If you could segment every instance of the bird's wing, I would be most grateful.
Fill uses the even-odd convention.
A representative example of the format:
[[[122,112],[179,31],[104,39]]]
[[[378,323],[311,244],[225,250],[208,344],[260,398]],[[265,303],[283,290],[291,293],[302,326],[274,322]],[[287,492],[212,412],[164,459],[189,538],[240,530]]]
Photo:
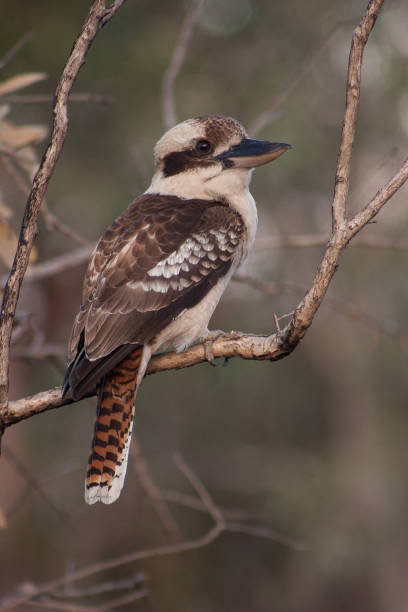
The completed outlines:
[[[228,270],[237,254],[244,229],[243,219],[226,204],[197,199],[185,200],[169,195],[144,194],[137,199],[112,225],[101,238],[92,256],[84,282],[82,305],[73,328],[70,344],[70,359],[74,358],[83,331],[86,354],[90,360],[100,359],[124,344],[143,344],[149,341],[185,309],[196,305]]]

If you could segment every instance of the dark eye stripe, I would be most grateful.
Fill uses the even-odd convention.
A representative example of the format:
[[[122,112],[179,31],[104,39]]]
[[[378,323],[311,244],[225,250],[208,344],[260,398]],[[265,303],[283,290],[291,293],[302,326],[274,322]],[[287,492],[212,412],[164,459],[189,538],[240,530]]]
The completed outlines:
[[[165,177],[172,176],[191,168],[205,167],[213,163],[211,160],[201,159],[197,153],[196,149],[183,151],[173,152],[166,155],[163,160],[163,173]]]

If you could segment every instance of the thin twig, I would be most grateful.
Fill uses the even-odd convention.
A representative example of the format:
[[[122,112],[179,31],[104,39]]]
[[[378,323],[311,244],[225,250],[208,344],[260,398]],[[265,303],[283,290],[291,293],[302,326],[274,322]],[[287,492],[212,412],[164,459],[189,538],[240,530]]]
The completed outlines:
[[[323,305],[352,320],[360,323],[380,334],[386,335],[395,341],[406,356],[408,356],[408,352],[407,343],[401,335],[401,331],[395,322],[379,319],[359,308],[355,305],[340,299],[326,296]],[[285,292],[303,295],[306,291],[306,287],[294,283],[284,282],[266,282],[248,275],[236,274],[232,277],[235,282],[242,283],[270,296],[275,296]]]
[[[408,176],[408,156],[402,164],[400,168],[397,172],[376,194],[369,202],[362,211],[358,213],[351,219],[347,222],[347,241],[351,240],[357,233],[379,213],[381,209],[389,200],[404,184],[407,180]]]
[[[226,531],[237,532],[257,537],[270,539],[279,544],[297,552],[304,552],[309,548],[304,544],[294,540],[280,533],[268,528],[250,525],[244,523],[227,521],[225,527]]]
[[[364,49],[382,6],[384,0],[370,0],[363,19],[354,31],[350,50],[346,94],[346,103],[341,140],[339,149],[332,207],[333,232],[341,233],[346,215],[346,203],[349,187],[352,149],[354,140],[356,123],[360,97],[361,81],[361,72]]]
[[[79,234],[62,221],[53,213],[49,209],[44,197],[41,205],[41,209],[45,222],[46,226],[49,231],[56,230],[72,240],[83,245],[89,244],[89,241],[85,239]],[[13,158],[15,158],[19,150],[1,146],[0,149],[0,160],[9,175],[14,183],[25,197],[29,196],[31,187],[29,183],[23,179],[20,173],[14,166],[12,162]]]
[[[55,600],[55,598],[45,597],[37,600],[33,599],[27,602],[30,606],[39,608],[57,610],[64,612],[100,612],[101,608],[99,606],[89,605],[81,605],[79,604]]]
[[[332,29],[314,52],[303,61],[292,78],[283,90],[273,97],[271,105],[256,117],[249,126],[248,131],[252,136],[258,135],[277,115],[280,108],[302,79],[308,75],[312,71],[334,37],[337,33],[345,24],[345,22],[338,24]]]
[[[32,473],[22,462],[9,447],[3,448],[3,453],[6,458],[14,467],[27,484],[31,487],[32,490],[36,491],[45,502],[48,505],[53,509],[55,513],[63,523],[68,524],[66,523],[72,524],[72,519],[67,513],[59,508],[48,495],[39,481]]]
[[[5,170],[12,180],[15,185],[26,198],[30,190],[30,188],[23,179],[18,172],[9,158],[11,155],[5,153],[5,149],[3,146],[0,150],[0,160]]]
[[[63,612],[108,612],[109,610],[113,610],[148,596],[149,592],[147,588],[141,588],[120,596],[109,601],[103,604],[99,603],[96,605],[83,605],[65,601],[58,600],[52,597],[43,598],[36,600],[34,599],[26,603],[32,606],[37,607],[56,610],[60,610]]]
[[[0,70],[4,68],[18,52],[32,37],[32,33],[28,32],[0,59]]]
[[[162,112],[164,125],[167,130],[177,122],[175,106],[174,83],[184,63],[185,59],[192,37],[193,29],[204,4],[205,0],[192,0],[188,12],[182,25],[177,43],[172,55],[170,64],[163,76],[162,83]]]
[[[125,2],[125,0],[114,0],[110,6],[110,7],[105,9],[105,15],[101,20],[99,26],[101,28],[105,26],[107,22],[111,20],[114,15],[118,12]]]
[[[71,585],[67,585],[63,590],[53,592],[53,596],[59,599],[75,599],[84,598],[120,590],[128,590],[141,587],[146,581],[146,575],[142,572],[137,572],[128,577],[104,582],[90,586],[81,589],[75,588]]]
[[[184,460],[180,452],[176,451],[173,455],[174,462],[178,468],[184,475],[191,485],[197,494],[199,498],[216,524],[223,529],[225,526],[225,520],[221,510],[215,503],[208,491],[192,469]]]
[[[58,230],[58,231],[72,240],[83,245],[89,244],[89,241],[83,238],[75,231],[59,219],[55,214],[50,212],[45,199],[43,199],[41,209],[48,230]],[[11,161],[17,152],[17,150],[10,149],[0,148],[0,160],[9,175],[22,194],[26,197],[30,194],[30,184],[24,180]]]
[[[89,241],[81,237],[78,232],[73,230],[63,222],[53,213],[49,209],[44,197],[41,205],[41,209],[45,222],[46,226],[49,231],[53,230],[57,230],[61,233],[74,241],[84,245],[89,244]],[[2,147],[0,150],[0,160],[14,183],[26,198],[30,193],[30,184],[26,182],[11,161],[19,151],[17,150]]]
[[[79,247],[78,249],[50,259],[40,263],[31,265],[27,270],[25,277],[25,282],[42,280],[51,276],[57,275],[61,273],[86,263],[89,259],[93,249],[94,245]],[[7,277],[3,277],[1,280],[1,287],[5,284]]]
[[[15,597],[4,600],[0,605],[0,612],[10,611],[37,598],[41,595],[51,593],[67,584],[71,584],[99,573],[144,559],[171,555],[191,551],[208,545],[216,539],[225,529],[225,522],[220,511],[198,477],[186,464],[178,453],[175,458],[178,466],[202,500],[215,524],[202,536],[175,544],[167,545],[140,551],[136,551],[89,566],[66,575],[39,586],[32,585],[28,593],[24,593]]]
[[[207,510],[200,499],[192,495],[173,490],[160,491],[162,498],[170,502],[174,503],[202,512],[207,512]],[[260,519],[259,515],[239,510],[233,510],[221,507],[221,510],[226,521],[232,521],[258,520]]]
[[[53,599],[42,599],[49,594],[54,595],[58,589],[102,572],[144,559],[161,557],[195,550],[210,544],[224,532],[228,531],[245,533],[257,537],[271,539],[282,545],[297,551],[306,550],[304,545],[267,528],[249,525],[241,522],[226,521],[221,510],[217,505],[200,479],[182,457],[180,453],[174,453],[174,460],[178,468],[184,475],[198,496],[200,502],[215,524],[202,536],[174,544],[133,552],[86,567],[39,586],[32,584],[26,592],[12,598],[8,598],[0,604],[0,612],[12,611],[21,605],[34,601],[57,601]],[[97,610],[106,610],[112,608],[101,607]],[[124,595],[122,602],[126,600]],[[106,605],[112,606],[112,602]],[[70,608],[58,608],[68,610]]]
[[[57,88],[54,109],[54,123],[51,141],[44,155],[39,168],[34,178],[33,185],[26,206],[17,250],[10,275],[4,291],[1,313],[0,326],[0,416],[3,417],[7,411],[9,378],[8,377],[10,341],[14,316],[22,282],[28,263],[31,250],[37,230],[38,217],[43,199],[51,176],[53,172],[66,137],[68,126],[68,116],[67,107],[68,97],[79,71],[85,60],[86,55],[98,31],[115,13],[123,2],[118,0],[107,10],[104,0],[95,0],[90,9],[82,30],[75,43],[63,72]]]
[[[133,435],[130,452],[131,452],[132,464],[137,476],[138,481],[165,531],[169,535],[173,541],[178,541],[182,538],[177,524],[172,516],[160,491],[150,476],[148,468],[143,456],[140,445],[135,435]]]
[[[278,235],[257,239],[254,246],[253,251],[260,251],[269,249],[288,248],[305,248],[318,247],[327,245],[328,237],[325,233],[318,233],[314,234],[300,234]],[[408,250],[408,242],[395,242],[395,240],[379,237],[373,237],[368,236],[364,237],[359,237],[348,245],[352,248],[381,249],[401,252]]]
[[[46,225],[46,226],[49,231],[56,230],[67,237],[71,239],[71,240],[84,246],[90,244],[88,240],[82,237],[77,231],[73,229],[62,221],[53,213],[49,209],[44,198],[41,209]]]

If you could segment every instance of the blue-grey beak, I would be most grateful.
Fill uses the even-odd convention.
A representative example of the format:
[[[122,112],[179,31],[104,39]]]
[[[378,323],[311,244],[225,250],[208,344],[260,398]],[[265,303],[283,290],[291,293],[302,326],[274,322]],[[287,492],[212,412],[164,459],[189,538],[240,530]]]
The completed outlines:
[[[265,164],[275,159],[291,148],[291,144],[244,138],[239,144],[232,147],[228,150],[212,158],[223,163],[224,168],[240,167],[247,168],[251,168]]]

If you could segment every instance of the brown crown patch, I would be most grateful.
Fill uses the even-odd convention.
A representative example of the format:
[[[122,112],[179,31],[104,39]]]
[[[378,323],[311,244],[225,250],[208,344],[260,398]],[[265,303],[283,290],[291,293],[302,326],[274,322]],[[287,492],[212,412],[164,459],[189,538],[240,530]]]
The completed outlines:
[[[206,138],[213,144],[214,148],[217,148],[220,144],[227,143],[231,146],[239,143],[242,139],[247,137],[247,134],[243,126],[236,120],[234,118],[214,115],[216,116],[198,117],[197,120],[204,123],[205,127]]]

